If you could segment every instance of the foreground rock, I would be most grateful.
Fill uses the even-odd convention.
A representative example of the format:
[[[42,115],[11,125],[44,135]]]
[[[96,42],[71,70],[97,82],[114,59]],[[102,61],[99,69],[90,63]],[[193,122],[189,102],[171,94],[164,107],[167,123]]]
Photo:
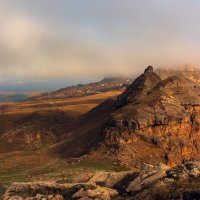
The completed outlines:
[[[3,200],[54,200],[75,199],[95,199],[110,200],[111,198],[112,197],[117,195],[118,193],[116,190],[108,188],[101,187],[97,185],[94,183],[85,183],[67,184],[63,184],[49,183],[43,182],[45,183],[39,182],[41,183],[13,183],[11,187],[7,190],[5,195],[4,196]]]
[[[3,200],[61,200],[65,199],[70,200],[76,199],[83,200],[134,200],[143,200],[172,199],[176,200],[180,199],[189,200],[196,199],[200,199],[200,162],[186,162],[178,167],[170,168],[168,166],[161,164],[155,166],[147,164],[141,164],[141,172],[121,172],[117,173],[105,172],[98,173],[92,176],[87,182],[83,183],[55,184],[57,183],[14,183],[5,193]]]

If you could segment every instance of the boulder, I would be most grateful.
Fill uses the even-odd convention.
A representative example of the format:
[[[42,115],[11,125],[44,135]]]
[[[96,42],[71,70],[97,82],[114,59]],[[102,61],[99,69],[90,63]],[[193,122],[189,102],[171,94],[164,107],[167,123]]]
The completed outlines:
[[[145,188],[147,188],[153,185],[153,184],[161,179],[166,176],[166,172],[165,170],[161,170],[159,171],[153,171],[149,173],[139,175],[138,177],[129,184],[126,190],[128,192],[136,193]]]
[[[57,195],[53,197],[52,200],[64,200],[63,196],[59,195]]]
[[[88,182],[93,182],[99,185],[106,187],[112,188],[113,186],[132,173],[131,171],[126,171],[124,172],[100,172],[94,175]]]
[[[94,189],[97,187],[95,183],[84,183],[64,184],[60,184],[49,182],[30,182],[28,183],[14,183],[7,189],[5,194],[3,198],[3,200],[10,200],[10,198],[16,198],[16,200],[24,200],[17,196],[19,195],[19,194],[28,198],[32,198],[33,197],[37,200],[47,199],[58,200],[62,200],[71,196],[82,188],[85,190]]]
[[[78,199],[90,199],[107,200],[111,200],[111,198],[117,196],[118,194],[118,192],[116,190],[108,188],[97,186],[98,187],[93,190],[87,190],[81,189],[76,193],[72,196],[73,198]]]

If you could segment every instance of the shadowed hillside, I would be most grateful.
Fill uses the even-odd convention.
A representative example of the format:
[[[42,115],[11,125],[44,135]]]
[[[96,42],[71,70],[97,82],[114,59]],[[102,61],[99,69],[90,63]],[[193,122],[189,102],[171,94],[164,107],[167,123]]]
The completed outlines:
[[[71,131],[77,127],[77,122],[79,117],[96,106],[107,98],[118,95],[121,92],[114,91],[110,92],[89,96],[91,97],[84,97],[74,98],[63,100],[40,100],[28,101],[12,103],[3,103],[0,107],[0,137],[1,139],[0,152],[8,152],[16,150],[36,150],[40,148],[44,145],[51,145],[57,143],[61,141],[65,138],[71,137]]]

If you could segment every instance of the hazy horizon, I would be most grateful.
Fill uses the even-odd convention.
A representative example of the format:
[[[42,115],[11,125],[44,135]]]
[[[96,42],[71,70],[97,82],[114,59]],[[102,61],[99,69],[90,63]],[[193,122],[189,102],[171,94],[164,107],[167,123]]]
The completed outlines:
[[[78,83],[83,83],[98,80],[104,77],[121,75],[128,76],[138,74],[142,72],[146,66],[152,65],[157,68],[169,66],[181,66],[186,64],[190,64],[196,66],[200,66],[200,61],[198,58],[200,50],[200,45],[199,41],[200,29],[198,25],[200,21],[200,17],[199,10],[200,2],[196,0],[187,1],[185,0],[172,0],[166,1],[154,0],[150,1],[144,0],[108,0],[98,1],[87,0],[83,1],[79,0],[72,1],[64,0],[59,0],[55,1],[51,0],[36,1],[32,0],[28,1],[24,0],[8,0],[4,1],[0,1],[0,21],[1,25],[0,40],[0,88],[16,83],[16,87],[20,87],[20,83],[38,85],[41,89],[46,87],[50,89],[55,89],[61,87]]]

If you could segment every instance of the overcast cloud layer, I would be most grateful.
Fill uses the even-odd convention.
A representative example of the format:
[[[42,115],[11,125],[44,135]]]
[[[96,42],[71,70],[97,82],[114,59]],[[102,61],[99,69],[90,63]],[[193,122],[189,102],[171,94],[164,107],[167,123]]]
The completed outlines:
[[[200,50],[200,0],[168,0],[164,1],[158,0],[103,0],[99,1],[95,0],[0,0],[0,23],[1,27],[0,36],[0,81],[13,80],[22,80],[43,81],[51,79],[87,79],[89,80],[110,75],[117,75],[121,74],[126,75],[134,74],[143,71],[144,67],[150,64],[157,67],[170,66],[174,66],[188,64],[199,66],[200,62],[199,56]]]

